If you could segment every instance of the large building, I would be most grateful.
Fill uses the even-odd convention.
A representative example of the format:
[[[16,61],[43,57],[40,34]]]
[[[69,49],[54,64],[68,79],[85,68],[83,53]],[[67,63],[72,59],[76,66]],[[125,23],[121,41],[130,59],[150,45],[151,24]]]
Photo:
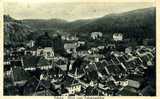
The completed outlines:
[[[113,36],[113,40],[118,41],[122,41],[123,39],[123,34],[121,33],[114,33]]]

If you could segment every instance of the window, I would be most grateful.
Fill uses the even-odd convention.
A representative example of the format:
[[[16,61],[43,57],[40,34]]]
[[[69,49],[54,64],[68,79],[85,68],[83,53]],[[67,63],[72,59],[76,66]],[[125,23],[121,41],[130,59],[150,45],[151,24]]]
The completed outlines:
[[[51,55],[51,53],[49,52],[47,52],[47,57],[50,57]]]

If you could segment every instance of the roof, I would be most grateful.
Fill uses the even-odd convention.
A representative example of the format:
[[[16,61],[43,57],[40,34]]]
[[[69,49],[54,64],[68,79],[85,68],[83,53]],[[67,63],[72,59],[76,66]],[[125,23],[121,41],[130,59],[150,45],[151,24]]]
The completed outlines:
[[[87,83],[89,83],[91,80],[89,76],[88,77],[88,73],[87,73],[82,77],[80,79],[81,81]]]
[[[67,76],[65,76],[62,83],[60,84],[64,84],[66,87],[69,87],[74,84],[78,84],[78,81],[71,77]]]
[[[30,76],[30,74],[22,69],[23,68],[13,68],[13,71],[14,81],[17,81],[28,80]]]
[[[96,63],[96,68],[97,66],[98,70],[103,70],[104,68],[104,67],[108,65],[108,62],[105,60],[101,61]]]
[[[122,71],[119,65],[109,65],[111,66],[107,66],[108,71],[113,74],[117,74],[117,75],[124,72],[125,71]]]
[[[29,56],[24,56],[23,59],[24,67],[27,67],[25,68],[30,67],[36,67],[38,62],[40,59],[40,57],[35,56],[31,56],[27,55]]]
[[[42,93],[40,94],[44,95],[44,91],[43,93],[44,90],[48,90],[48,92],[53,93],[49,88],[51,87],[51,85],[49,81],[43,81],[45,80],[40,81],[39,79],[34,76],[32,77],[28,80],[24,86],[24,94],[27,95],[36,95]]]
[[[48,60],[43,57],[41,57],[38,61],[37,65],[40,66],[45,66],[50,64]]]
[[[109,81],[106,83],[106,87],[107,86],[111,88],[115,88],[116,86],[114,82],[115,81]]]
[[[64,72],[64,71],[60,69],[60,68],[55,66],[55,67],[51,69],[48,71],[50,75],[59,74],[63,74]]]
[[[134,88],[127,87],[126,86],[123,90],[118,93],[119,95],[124,96],[137,96],[138,94]]]
[[[92,80],[93,81],[98,80],[98,72],[96,70],[92,70],[92,71],[87,72],[88,80]]]
[[[100,93],[99,92],[96,88],[90,86],[86,88],[86,95],[91,96],[96,96]]]
[[[128,79],[128,86],[135,88],[139,88],[140,87],[140,83],[139,82],[134,80]]]

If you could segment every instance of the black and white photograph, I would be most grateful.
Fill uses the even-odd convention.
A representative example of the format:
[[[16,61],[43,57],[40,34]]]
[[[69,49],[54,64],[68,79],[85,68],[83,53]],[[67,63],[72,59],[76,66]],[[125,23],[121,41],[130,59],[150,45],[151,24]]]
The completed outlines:
[[[3,95],[6,96],[156,96],[156,27],[156,7],[155,2],[62,2],[51,2],[51,0],[45,0],[42,2],[38,2],[38,0],[5,0],[3,4],[4,10],[3,18],[4,22],[3,25],[4,29],[3,58]]]

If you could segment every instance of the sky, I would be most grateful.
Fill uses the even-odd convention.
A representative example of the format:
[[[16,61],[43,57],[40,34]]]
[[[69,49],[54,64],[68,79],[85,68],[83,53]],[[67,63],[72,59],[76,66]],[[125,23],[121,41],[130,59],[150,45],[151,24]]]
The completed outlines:
[[[50,2],[50,0],[44,0],[47,2],[32,2],[37,0],[26,0],[25,2],[21,2],[24,0],[5,0],[4,5],[4,14],[7,14],[16,19],[55,19],[53,18],[68,20],[68,21],[72,21],[80,19],[87,19],[101,17],[108,14],[116,13],[120,13],[129,11],[137,9],[146,8],[155,6],[156,5],[152,2],[64,2]],[[41,1],[43,0],[39,0]]]

